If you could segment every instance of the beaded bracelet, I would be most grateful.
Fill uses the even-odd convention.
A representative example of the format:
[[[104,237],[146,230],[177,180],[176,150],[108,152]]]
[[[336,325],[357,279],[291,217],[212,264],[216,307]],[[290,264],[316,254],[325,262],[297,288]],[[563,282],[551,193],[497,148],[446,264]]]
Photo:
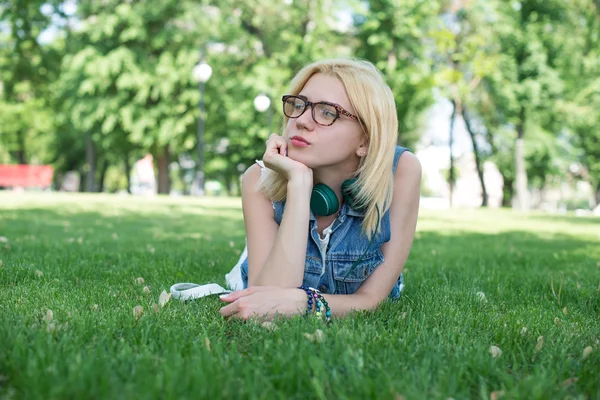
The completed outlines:
[[[327,323],[331,322],[331,311],[329,306],[327,302],[321,292],[316,289],[308,287],[303,285],[298,288],[304,290],[307,294],[308,298],[306,315],[309,315],[312,310],[313,302],[315,302],[316,307],[315,314],[318,318],[322,316],[322,307],[326,308],[325,309],[325,320]]]
[[[316,313],[317,317],[321,317],[321,306],[324,306],[325,310],[325,319],[326,323],[330,323],[331,321],[331,313],[330,308],[327,302],[324,297],[321,293],[317,293],[317,294],[319,301],[317,301],[316,308]]]
[[[306,292],[307,296],[307,307],[306,314],[307,316],[311,313],[313,304],[313,293],[310,288],[307,287],[303,285],[297,288],[303,290]]]

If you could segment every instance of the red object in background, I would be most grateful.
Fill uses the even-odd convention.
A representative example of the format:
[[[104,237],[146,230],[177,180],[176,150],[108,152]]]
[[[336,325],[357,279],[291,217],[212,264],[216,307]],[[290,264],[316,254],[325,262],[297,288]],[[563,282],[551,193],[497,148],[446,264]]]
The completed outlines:
[[[0,186],[9,187],[50,187],[52,183],[54,170],[52,166],[42,165],[0,165]]]

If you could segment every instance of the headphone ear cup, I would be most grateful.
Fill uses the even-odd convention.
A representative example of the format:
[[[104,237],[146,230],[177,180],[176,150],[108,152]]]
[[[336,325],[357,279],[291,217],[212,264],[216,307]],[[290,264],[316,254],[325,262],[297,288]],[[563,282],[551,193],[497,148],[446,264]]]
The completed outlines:
[[[332,215],[339,210],[339,201],[333,190],[326,185],[319,183],[314,186],[312,191],[310,203],[310,208],[313,214],[320,216],[327,216]]]
[[[344,181],[341,188],[343,197],[345,202],[347,203],[349,207],[355,210],[360,211],[362,210],[358,203],[357,196],[359,188],[356,186],[357,178],[353,178]]]

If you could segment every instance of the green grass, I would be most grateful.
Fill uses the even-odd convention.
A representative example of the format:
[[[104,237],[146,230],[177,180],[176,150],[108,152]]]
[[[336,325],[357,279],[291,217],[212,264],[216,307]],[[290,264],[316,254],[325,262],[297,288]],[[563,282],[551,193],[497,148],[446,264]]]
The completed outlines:
[[[258,324],[223,320],[218,313],[221,302],[216,296],[186,303],[171,300],[157,314],[152,310],[161,292],[177,282],[224,282],[224,275],[235,263],[245,243],[240,199],[136,198],[94,195],[26,194],[0,193],[0,235],[7,238],[0,246],[0,397],[29,399],[236,398],[285,399],[395,398],[399,394],[405,399],[489,399],[492,392],[504,391],[504,399],[600,398],[600,220],[507,211],[426,211],[421,214],[416,238],[406,269],[406,290],[399,301],[384,303],[378,311],[358,313],[325,327],[317,321],[300,317],[277,322],[273,332]],[[313,343],[303,335],[323,329],[323,342]],[[493,344],[502,350],[502,357],[494,359],[488,351]],[[143,316],[136,321],[132,311],[137,304],[143,307]],[[588,345],[594,350],[585,360],[582,353]],[[543,336],[543,347],[536,352],[537,337]],[[53,321],[45,321],[48,309],[53,311]],[[135,284],[138,277],[144,278],[145,285]],[[486,294],[483,302],[477,293]]]

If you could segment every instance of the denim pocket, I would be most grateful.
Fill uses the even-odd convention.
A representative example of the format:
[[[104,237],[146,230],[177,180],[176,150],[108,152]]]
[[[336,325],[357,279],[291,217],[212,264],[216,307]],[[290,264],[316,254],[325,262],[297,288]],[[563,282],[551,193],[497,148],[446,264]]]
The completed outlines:
[[[372,273],[377,267],[383,263],[384,259],[382,252],[379,250],[366,254],[358,264],[354,265],[356,261],[360,258],[360,254],[354,258],[345,255],[338,257],[332,256],[329,262],[332,262],[334,280],[336,285],[336,293],[341,294],[350,294],[355,293],[362,284]]]

